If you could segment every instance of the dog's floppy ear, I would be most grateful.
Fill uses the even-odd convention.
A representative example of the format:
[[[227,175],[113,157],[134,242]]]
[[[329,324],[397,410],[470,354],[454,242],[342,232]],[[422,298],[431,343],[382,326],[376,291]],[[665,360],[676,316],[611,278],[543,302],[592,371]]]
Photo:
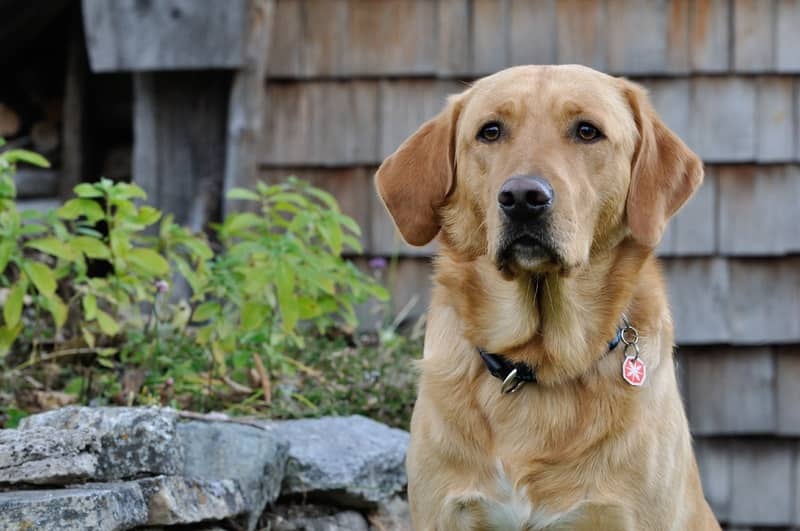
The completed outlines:
[[[623,79],[625,94],[631,107],[639,134],[639,141],[633,159],[630,187],[626,207],[628,225],[635,240],[647,246],[654,247],[658,245],[667,221],[690,197],[703,181],[703,161],[674,133],[663,123],[650,103],[643,88]]]
[[[448,105],[439,115],[425,123],[382,163],[375,176],[376,187],[381,198],[405,241],[412,245],[425,245],[435,237],[440,229],[438,210],[444,203],[453,186],[455,174],[455,128],[461,104],[452,98]]]

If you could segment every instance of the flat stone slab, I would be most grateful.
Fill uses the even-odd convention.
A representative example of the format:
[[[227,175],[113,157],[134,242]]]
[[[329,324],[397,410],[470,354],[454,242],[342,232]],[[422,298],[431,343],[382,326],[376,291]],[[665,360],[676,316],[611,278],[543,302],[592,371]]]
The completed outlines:
[[[28,430],[0,430],[0,485],[25,484],[37,484],[60,485],[93,479],[98,474],[98,456],[101,446],[98,433],[91,429],[83,430],[65,430],[46,427],[41,427]]]
[[[20,491],[0,493],[0,529],[6,530],[43,531],[108,531],[123,530],[146,524],[148,511],[142,491],[137,485],[128,483],[119,483],[110,485],[97,485],[90,488],[75,488],[55,490]]]
[[[176,426],[177,414],[174,410],[165,408],[119,407],[85,407],[72,406],[27,417],[20,422],[20,430],[48,427],[57,429],[94,430],[98,433],[102,448],[98,455],[97,472],[94,476],[94,480],[116,480],[161,475],[178,475],[182,472],[183,460],[182,447],[177,440]]]
[[[267,523],[266,529],[273,531],[369,531],[370,527],[362,514],[353,510],[342,511],[336,508],[310,505],[293,505],[289,506],[278,506],[269,511],[265,518]]]
[[[238,516],[248,511],[248,505],[240,485],[234,480],[202,480],[160,476],[162,477],[142,479],[137,482],[147,503],[148,511],[147,524],[152,526],[163,525],[186,524],[221,520]]]
[[[338,506],[360,508],[371,508],[388,499],[403,489],[407,482],[405,467],[405,456],[408,443],[408,433],[358,415],[346,417],[331,417],[274,422],[267,425],[290,443],[286,474],[282,486],[281,495],[299,495],[332,503]]]
[[[244,492],[250,509],[245,525],[250,530],[255,529],[259,517],[267,504],[275,500],[279,494],[288,456],[288,443],[270,430],[253,426],[229,422],[188,421],[179,423],[177,429],[184,456],[183,473],[186,477],[201,479],[236,479]]]

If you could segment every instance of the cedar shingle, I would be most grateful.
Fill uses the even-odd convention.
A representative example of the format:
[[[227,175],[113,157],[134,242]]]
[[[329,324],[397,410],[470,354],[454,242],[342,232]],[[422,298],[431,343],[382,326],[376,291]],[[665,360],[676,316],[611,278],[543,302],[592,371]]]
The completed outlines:
[[[775,7],[773,0],[734,0],[734,35],[733,40],[734,52],[733,63],[736,71],[763,72],[772,70],[774,62],[773,54],[774,14]]]
[[[471,64],[470,57],[470,6],[467,0],[440,0],[438,10],[439,24],[438,28],[439,38],[439,50],[437,75],[461,75],[469,73]]]
[[[777,378],[776,385],[777,432],[782,435],[800,436],[800,347],[796,346],[776,347],[776,374]],[[796,518],[800,518],[799,512]]]
[[[570,63],[583,64],[598,69],[603,70],[607,68],[607,50],[606,41],[608,34],[606,27],[606,6],[604,2],[597,2],[590,0],[559,0],[557,4],[557,62],[561,64]]]
[[[757,150],[756,157],[758,162],[780,162],[794,160],[794,141],[797,127],[793,114],[793,79],[789,77],[768,77],[758,77],[757,125]]]
[[[527,0],[510,0],[509,32],[510,44],[510,64],[514,65],[527,64],[553,64],[556,60],[556,0],[541,0],[534,2]]]
[[[692,198],[685,204],[668,224],[660,245],[658,249],[658,254],[664,256],[713,255],[716,249],[716,222],[715,217],[717,198],[717,180],[713,168],[706,168],[706,174],[703,183]]]
[[[762,347],[756,348],[716,347],[709,349],[681,349],[681,359],[686,365],[685,375],[686,401],[688,416],[694,433],[700,435],[747,434],[772,433],[777,427],[774,394],[776,377],[774,359],[770,349]]]
[[[749,161],[755,159],[756,86],[751,79],[735,78],[719,78],[699,77],[694,80],[694,91],[690,119],[692,135],[688,142],[706,162],[727,161]]]
[[[796,444],[784,441],[756,440],[733,440],[730,447],[732,455],[731,478],[732,490],[729,522],[739,524],[768,525],[789,525],[792,521],[793,503],[788,493],[793,492],[793,456]]]
[[[722,72],[728,70],[730,61],[729,46],[729,39],[730,5],[728,0],[702,0],[689,3],[691,7],[690,15],[691,25],[690,34],[692,55],[691,62],[693,70],[703,72]]]
[[[777,0],[776,24],[777,28],[775,38],[775,65],[778,71],[796,73],[800,72],[800,33],[798,29],[800,25],[800,4],[795,0]]]
[[[762,255],[785,254],[800,251],[800,211],[797,207],[800,202],[800,169],[796,166],[748,166],[719,166],[719,240],[720,252],[729,255]]]
[[[508,21],[509,0],[473,0],[472,22],[471,33],[472,58],[473,62],[472,69],[473,74],[481,76],[495,72],[509,65],[509,56],[507,34],[509,26]]]

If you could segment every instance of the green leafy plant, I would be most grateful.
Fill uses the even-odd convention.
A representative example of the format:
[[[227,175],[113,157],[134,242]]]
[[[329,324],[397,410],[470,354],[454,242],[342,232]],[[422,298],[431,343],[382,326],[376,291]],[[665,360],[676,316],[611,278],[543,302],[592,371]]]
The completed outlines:
[[[360,228],[341,212],[333,196],[294,178],[280,184],[232,190],[229,198],[242,200],[249,210],[231,215],[213,228],[213,246],[204,235],[195,235],[146,203],[145,193],[136,185],[105,180],[77,185],[74,196],[55,211],[44,214],[17,211],[13,178],[15,163],[47,164],[35,154],[13,150],[0,153],[0,283],[5,297],[0,330],[0,364],[7,366],[4,382],[18,392],[22,374],[49,379],[48,387],[81,399],[117,403],[158,403],[205,409],[224,407],[240,411],[265,410],[281,415],[299,416],[335,407],[330,398],[338,393],[312,364],[320,364],[321,358],[307,355],[309,344],[323,352],[325,343],[340,350],[343,337],[356,338],[356,306],[371,298],[387,299],[386,289],[343,257],[346,252],[360,252]],[[310,379],[321,384],[327,395],[303,384]],[[15,403],[6,411],[23,411]]]

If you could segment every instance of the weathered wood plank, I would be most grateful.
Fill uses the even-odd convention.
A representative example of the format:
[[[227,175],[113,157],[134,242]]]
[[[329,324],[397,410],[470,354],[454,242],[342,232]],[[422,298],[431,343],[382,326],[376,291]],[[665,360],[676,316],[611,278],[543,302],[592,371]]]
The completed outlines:
[[[689,79],[645,79],[640,82],[648,89],[651,102],[669,128],[671,129],[686,142],[690,142],[690,125],[691,85]]]
[[[274,0],[252,0],[246,55],[246,66],[233,74],[231,90],[228,106],[225,166],[223,181],[223,194],[233,188],[248,184],[256,174],[258,169],[257,152],[262,133],[265,92],[263,84],[268,56],[269,37],[272,32]],[[231,205],[227,200],[223,200],[223,215],[230,210]]]
[[[800,25],[800,3],[796,0],[777,0],[775,47],[775,66],[779,72],[795,73],[800,72],[800,36],[798,29]]]
[[[727,161],[750,161],[755,159],[756,137],[755,133],[756,115],[756,85],[752,80],[739,78],[721,78],[699,77],[694,80],[694,90],[690,120],[692,135],[688,142],[706,162]]]
[[[689,12],[686,1],[661,0],[648,2],[631,2],[627,0],[608,0],[608,8],[607,29],[601,32],[608,41],[608,69],[613,72],[629,74],[649,74],[682,71],[688,71],[689,56],[688,47]],[[636,35],[635,46],[631,39],[631,35]]]
[[[777,433],[781,435],[796,436],[800,435],[800,347],[794,346],[776,347],[776,393]],[[800,513],[795,516],[800,519]],[[800,487],[800,483],[796,484]]]
[[[556,60],[556,0],[540,0],[534,3],[527,0],[511,0],[510,5],[509,27],[510,49],[510,65],[531,64],[553,64]]]
[[[719,167],[719,251],[728,255],[780,255],[800,251],[800,210],[797,206],[800,202],[800,169],[796,166],[725,166]]]
[[[688,259],[664,259],[664,270],[667,279],[677,344],[684,345],[719,343],[726,343],[730,336],[727,314],[727,292],[730,286],[726,260],[717,258],[705,259]]]
[[[291,77],[297,77],[304,73],[305,63],[305,48],[310,42],[305,38],[303,16],[304,0],[276,0],[274,15],[274,26],[278,31],[271,32],[270,46],[270,60],[267,64],[268,74],[272,78]]]
[[[798,126],[794,116],[793,102],[794,90],[793,78],[787,77],[768,77],[758,77],[757,124],[757,150],[756,157],[758,162],[779,162],[790,161],[794,159],[794,140]]]
[[[404,242],[392,220],[377,194],[373,194],[370,204],[371,211],[370,224],[370,252],[376,255],[391,256],[397,254],[401,256],[429,256],[435,253],[437,248],[436,240],[422,247],[410,246]]]
[[[717,224],[715,217],[717,198],[717,181],[714,168],[708,167],[706,171],[704,182],[691,199],[685,204],[668,224],[660,245],[658,249],[658,254],[664,256],[668,255],[677,256],[702,255],[710,256],[716,252]]]
[[[767,348],[716,347],[709,349],[681,349],[681,359],[686,365],[685,376],[686,401],[687,411],[693,433],[701,435],[760,434],[773,433],[777,427],[777,416],[775,408],[774,391],[776,376],[773,353]]]
[[[460,92],[465,89],[465,85],[449,81],[415,80],[393,80],[380,82],[380,100],[381,104],[379,121],[381,125],[380,138],[380,158],[382,159],[393,153],[405,139],[415,131],[426,121],[434,117],[445,106],[447,96]]]
[[[728,70],[730,64],[729,41],[730,4],[728,0],[699,0],[691,3],[690,19],[691,23],[691,29],[690,33],[692,54],[691,63],[693,70],[701,72],[722,72]]]
[[[606,40],[608,33],[605,27],[607,23],[606,3],[589,0],[560,0],[557,4],[557,62],[561,64],[568,63],[575,63],[582,64],[605,71],[608,63]]]
[[[327,191],[333,195],[339,203],[342,212],[353,218],[362,229],[361,243],[365,248],[365,254],[370,254],[370,204],[376,192],[372,183],[374,168],[365,168],[330,169],[316,168],[263,168],[258,175],[258,180],[262,180],[270,184],[282,182],[288,177],[293,175]],[[251,186],[256,183],[252,181]]]
[[[225,129],[230,76],[227,72],[200,72],[147,73],[134,75],[134,135],[133,180],[146,190],[150,203],[168,213],[174,213],[176,222],[188,225],[195,231],[202,229],[207,220],[218,218],[225,158]]]
[[[349,22],[348,27],[348,45],[344,57],[348,65],[347,74],[431,74],[435,72],[438,46],[438,32],[435,26],[437,3],[427,1],[423,2],[403,0],[383,0],[379,3],[360,0],[349,0],[347,6]],[[341,32],[340,28],[326,19],[325,23],[335,28],[331,31]]]
[[[391,303],[388,308],[388,316],[386,305],[378,301],[371,301],[358,307],[357,312],[360,327],[366,330],[374,330],[378,327],[385,325],[387,318],[391,320],[397,319],[398,323],[414,326],[428,309],[430,301],[430,289],[432,270],[432,264],[429,259],[421,258],[399,258],[394,261],[387,259],[385,267],[378,269],[370,267],[367,257],[353,259],[358,267],[376,277],[392,294]],[[422,352],[418,352],[416,357],[422,357]]]
[[[267,165],[280,166],[294,165],[345,166],[374,163],[379,160],[378,101],[378,83],[371,81],[339,82],[268,83],[266,100],[264,105],[265,121],[265,132],[262,136],[260,162]]]
[[[762,440],[733,440],[729,448],[732,454],[731,483],[732,488],[729,523],[751,525],[790,525],[792,521],[793,501],[787,493],[793,492],[793,465],[795,442]]]
[[[84,25],[91,66],[95,72],[226,68],[236,68],[243,65],[249,0],[230,0],[223,2],[212,0],[162,0],[156,1],[118,0],[114,2],[103,0],[83,0]]]
[[[733,49],[733,66],[736,71],[757,72],[765,72],[773,70],[774,60],[773,35],[775,31],[775,6],[773,0],[735,0],[733,4],[733,20],[734,24]]]
[[[438,10],[438,18],[439,48],[437,73],[447,75],[464,75],[469,74],[471,65],[470,26],[470,4],[468,0],[440,0]]]
[[[795,343],[800,339],[800,257],[788,257],[777,259],[741,259],[729,260],[729,281],[727,309],[729,318],[730,342],[738,344],[778,343]]]
[[[728,521],[731,509],[732,484],[731,479],[732,456],[729,448],[730,442],[726,439],[708,439],[700,438],[695,441],[695,452],[705,496],[717,518],[722,521]]]
[[[508,28],[509,0],[473,0],[471,21],[472,69],[473,74],[482,75],[493,73],[509,65],[509,45],[507,37]]]
[[[61,177],[57,185],[57,190],[52,190],[49,195],[70,196],[74,187],[86,178],[87,155],[89,148],[88,122],[86,102],[87,98],[87,78],[89,73],[87,53],[84,44],[84,35],[78,12],[73,14],[70,39],[67,56],[62,113]]]

